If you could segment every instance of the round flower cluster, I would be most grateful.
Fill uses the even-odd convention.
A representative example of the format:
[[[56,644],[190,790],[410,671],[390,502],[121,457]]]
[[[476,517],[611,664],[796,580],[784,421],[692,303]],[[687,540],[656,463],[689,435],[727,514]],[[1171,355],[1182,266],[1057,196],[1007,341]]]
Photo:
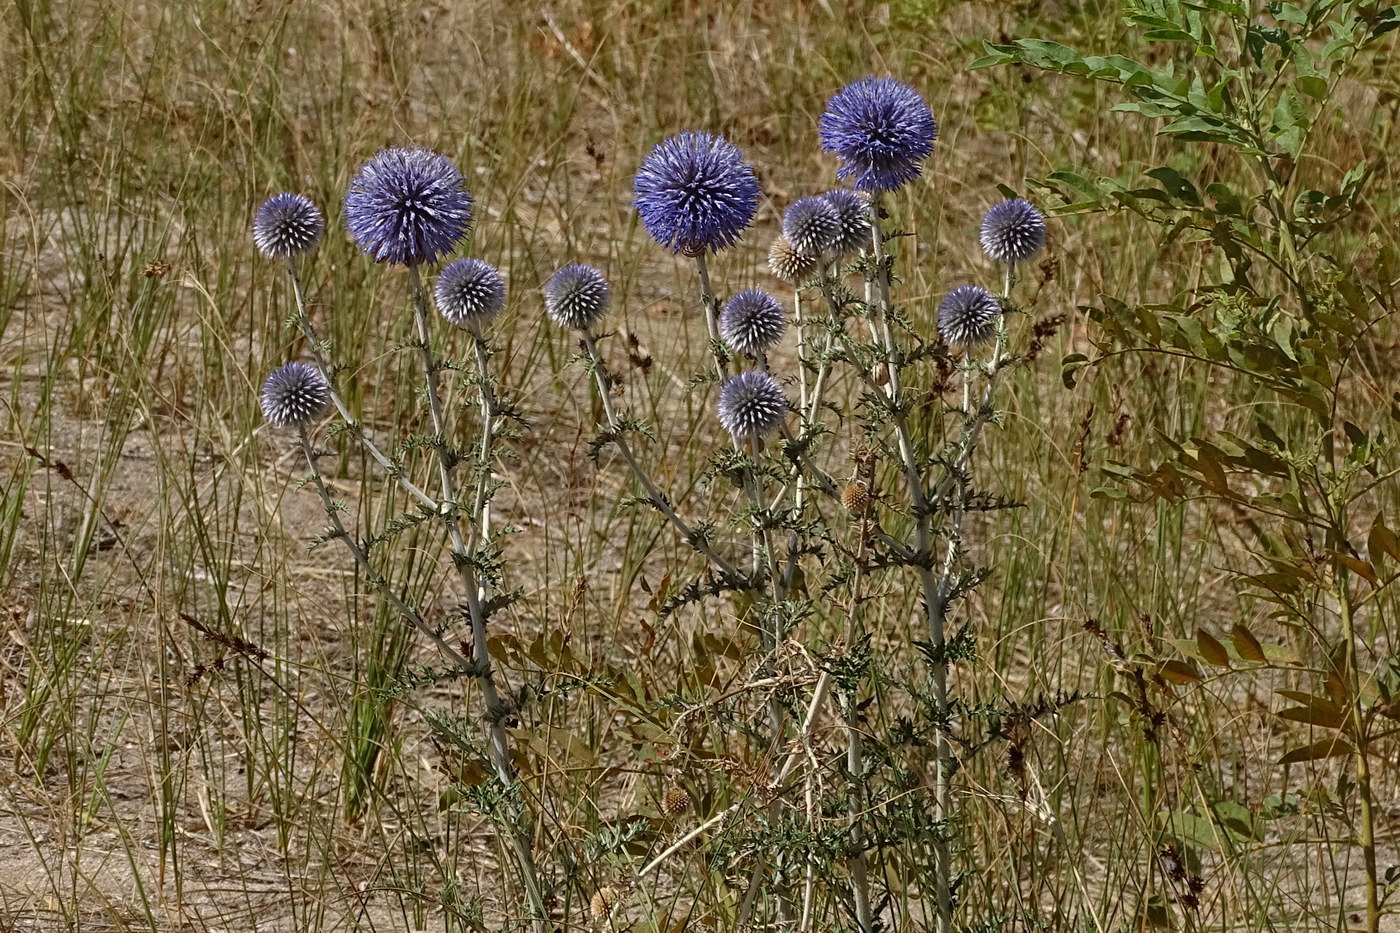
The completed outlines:
[[[760,191],[752,167],[744,161],[739,148],[722,137],[700,132],[683,132],[658,144],[643,161],[634,180],[634,203],[648,232],[656,242],[675,253],[696,256],[733,245],[753,218]]]
[[[721,386],[718,402],[718,415],[721,425],[737,440],[758,439],[779,430],[789,410],[789,401],[776,379],[766,372],[749,370],[731,377]]]
[[[267,200],[256,212],[253,225],[253,239],[258,250],[270,259],[286,259],[312,251],[322,238],[325,228],[324,216],[314,203],[301,194],[281,193]]]
[[[733,295],[725,304],[720,313],[718,324],[721,336],[726,344],[734,351],[756,357],[764,353],[780,340],[787,326],[787,320],[781,305],[773,296],[762,290],[746,290]]]
[[[386,148],[364,163],[354,176],[345,199],[346,226],[362,251],[378,262],[405,265],[429,263],[452,251],[466,234],[472,221],[472,201],[459,170],[448,158],[426,149]]]
[[[885,191],[897,189],[920,174],[921,164],[931,153],[937,134],[937,125],[931,110],[919,93],[912,88],[889,77],[866,77],[848,85],[831,98],[820,119],[819,134],[822,147],[838,156],[842,163],[837,172],[838,178],[851,180],[857,189],[869,191]]]
[[[275,370],[266,378],[261,391],[260,404],[267,421],[278,428],[304,425],[322,414],[330,403],[330,386],[318,368],[302,362],[290,362]]]
[[[951,290],[939,305],[937,320],[939,331],[948,343],[969,346],[984,342],[995,335],[996,322],[1003,310],[997,299],[978,285],[963,285]]]
[[[983,216],[980,232],[980,241],[985,253],[995,261],[1003,263],[1020,263],[1032,257],[1044,248],[1046,240],[1046,227],[1044,217],[1034,206],[1022,199],[1009,199],[993,207]]]
[[[435,297],[440,313],[449,323],[475,331],[495,318],[505,304],[505,282],[497,269],[488,263],[472,258],[464,258],[453,262],[443,269],[435,284]]]
[[[558,270],[545,285],[544,296],[546,311],[557,324],[574,330],[585,331],[592,327],[607,311],[610,301],[610,288],[602,273],[590,266],[576,263],[567,265]]]

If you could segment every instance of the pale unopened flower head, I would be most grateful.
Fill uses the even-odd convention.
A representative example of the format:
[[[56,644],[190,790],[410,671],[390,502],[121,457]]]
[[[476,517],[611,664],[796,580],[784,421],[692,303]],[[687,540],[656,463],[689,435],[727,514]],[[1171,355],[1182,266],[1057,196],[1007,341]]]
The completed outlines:
[[[755,289],[740,292],[731,297],[722,308],[719,318],[719,331],[725,343],[734,351],[756,357],[764,353],[780,340],[787,326],[787,319],[782,307],[775,297],[762,290]]]
[[[980,232],[980,241],[985,253],[995,261],[1005,263],[1018,263],[1030,259],[1044,248],[1046,241],[1046,225],[1042,213],[1027,201],[1020,199],[1009,199],[993,207],[983,216]]]
[[[835,189],[822,196],[835,210],[840,224],[840,230],[831,248],[836,255],[844,255],[857,252],[871,246],[870,206],[861,195],[851,189]]]
[[[907,85],[888,77],[866,77],[848,85],[831,98],[819,122],[819,137],[823,149],[835,153],[841,161],[837,176],[864,191],[884,191],[896,189],[920,175],[921,164],[931,153],[937,134],[937,125],[930,108],[919,93]]]
[[[459,170],[448,158],[426,149],[386,148],[364,163],[356,172],[345,199],[346,224],[361,250],[378,262],[406,265],[429,263],[451,252],[466,234],[472,221],[472,200]]]
[[[276,427],[290,427],[303,425],[320,416],[326,409],[330,401],[330,387],[323,374],[314,366],[299,361],[285,364],[272,372],[265,380],[260,395],[260,405],[269,423]]]
[[[803,198],[795,202],[785,211],[782,226],[784,236],[799,253],[811,256],[818,256],[831,250],[841,232],[841,219],[835,207],[825,197],[815,196]]]
[[[742,150],[722,137],[702,132],[684,132],[661,141],[642,161],[634,181],[634,203],[648,232],[656,242],[675,253],[696,256],[733,245],[753,218],[760,191],[752,167],[743,160]]]
[[[782,388],[770,374],[761,371],[749,370],[731,377],[721,386],[718,402],[718,415],[721,425],[737,440],[758,439],[779,430],[789,410],[789,402]]]
[[[791,285],[803,287],[816,281],[819,271],[819,257],[800,254],[786,238],[780,234],[774,240],[769,250],[768,259],[769,267],[774,276]]]
[[[504,307],[506,286],[503,278],[494,266],[475,258],[464,258],[453,262],[443,269],[436,281],[434,292],[439,311],[447,321],[457,326],[475,330],[490,322]]]
[[[576,263],[562,267],[553,275],[544,288],[544,294],[547,313],[560,326],[582,331],[591,328],[607,311],[610,300],[610,288],[602,273],[590,266]]]
[[[937,320],[939,331],[948,343],[968,346],[985,342],[996,334],[996,323],[1002,312],[1001,303],[983,288],[973,285],[963,285],[951,290],[939,305]]]
[[[258,250],[270,259],[286,259],[310,252],[319,244],[325,229],[325,218],[315,204],[303,195],[291,193],[281,193],[267,200],[256,212],[253,224],[253,239]]]

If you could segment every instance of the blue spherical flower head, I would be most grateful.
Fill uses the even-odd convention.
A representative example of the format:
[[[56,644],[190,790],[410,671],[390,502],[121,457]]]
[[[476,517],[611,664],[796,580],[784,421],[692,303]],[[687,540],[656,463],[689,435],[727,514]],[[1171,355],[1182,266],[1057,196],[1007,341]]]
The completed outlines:
[[[661,245],[680,255],[698,256],[709,250],[720,250],[734,244],[755,215],[760,190],[752,167],[744,162],[740,149],[723,138],[702,132],[684,132],[660,142],[641,163],[634,181],[634,203],[649,234]]]
[[[871,233],[870,208],[866,200],[856,192],[848,189],[835,189],[822,196],[836,211],[840,224],[840,232],[833,243],[832,251],[838,255],[847,255],[871,246]]]
[[[818,256],[832,249],[841,232],[841,219],[835,207],[826,198],[818,196],[803,198],[795,202],[785,211],[782,224],[783,234],[798,253],[811,256]]]
[[[786,317],[779,301],[765,291],[755,289],[738,292],[727,301],[720,312],[718,324],[720,333],[726,345],[737,352],[757,357],[775,345],[781,338],[787,326]]]
[[[442,316],[454,325],[475,331],[495,318],[505,304],[505,283],[497,268],[473,257],[455,261],[447,266],[437,278],[434,291],[437,305]]]
[[[1046,240],[1046,224],[1041,212],[1023,199],[1009,199],[993,207],[983,217],[980,232],[980,241],[985,253],[996,262],[1015,263],[1022,262],[1032,257],[1044,248]]]
[[[991,339],[996,334],[996,323],[1003,310],[999,301],[984,289],[974,285],[965,285],[952,289],[939,305],[937,320],[939,331],[948,343],[967,346],[975,345]]]
[[[553,275],[544,288],[545,305],[548,314],[560,326],[582,331],[591,328],[607,311],[610,300],[610,287],[599,271],[590,266],[582,264],[570,264],[561,268]]]
[[[460,172],[446,157],[425,149],[387,148],[364,163],[355,174],[345,200],[346,224],[361,250],[376,261],[404,265],[427,264],[452,251],[467,232],[472,221],[472,201]]]
[[[300,194],[282,193],[267,200],[256,212],[253,224],[253,239],[258,250],[270,259],[288,259],[311,251],[317,246],[325,230],[324,216],[314,203]]]
[[[778,430],[789,411],[789,402],[779,383],[769,373],[758,371],[744,371],[730,378],[721,386],[718,402],[718,416],[722,426],[738,441],[761,438]]]
[[[266,418],[275,427],[288,427],[304,425],[322,414],[330,402],[330,386],[320,370],[306,363],[291,362],[273,371],[264,382],[260,397],[260,404]]]
[[[835,153],[843,162],[837,173],[839,179],[850,179],[856,188],[869,191],[893,191],[918,176],[921,162],[930,155],[937,135],[937,125],[929,106],[913,88],[888,77],[866,77],[848,85],[831,98],[818,124],[822,149]]]

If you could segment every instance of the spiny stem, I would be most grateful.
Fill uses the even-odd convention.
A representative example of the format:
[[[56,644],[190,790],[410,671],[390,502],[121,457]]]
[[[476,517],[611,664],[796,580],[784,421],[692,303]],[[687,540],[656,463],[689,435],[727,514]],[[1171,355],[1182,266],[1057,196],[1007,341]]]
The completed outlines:
[[[726,380],[729,374],[728,358],[722,347],[718,325],[719,303],[712,288],[705,252],[695,256],[696,267],[701,289],[701,298],[706,318],[707,329],[715,364],[716,372],[720,385]]]
[[[680,517],[638,461],[625,436],[611,396],[611,380],[591,330],[584,330],[582,335],[593,373],[594,380],[612,440],[627,463],[634,477],[643,488],[649,501],[676,529],[685,541],[710,560],[719,571],[734,580],[744,579],[744,575],[736,566],[719,554]]]
[[[295,258],[289,258],[288,264],[293,290],[297,321],[302,332],[306,337],[317,366],[326,377],[332,402],[346,427],[365,451],[413,498],[422,506],[435,514],[439,503],[402,474],[401,466],[383,453],[366,435],[361,424],[352,414],[331,379],[330,365],[306,308],[302,284]]]
[[[469,550],[460,528],[461,509],[456,497],[452,464],[447,447],[447,431],[439,387],[438,366],[431,347],[426,296],[417,265],[412,263],[408,268],[425,381],[425,388],[434,430],[434,450],[438,464],[443,497],[438,510],[443,520],[464,594],[472,630],[473,651],[486,713],[487,730],[492,762],[500,783],[507,789],[515,784],[516,776],[511,762],[508,739],[501,715],[506,708],[495,682],[486,626],[485,604],[488,597],[486,582],[478,577],[473,560],[475,555]],[[513,824],[508,834],[513,843],[532,912],[532,923],[537,933],[544,933],[547,914],[533,858],[530,821],[523,809],[513,808],[508,820]],[[491,419],[487,417],[482,425],[484,434]],[[483,449],[489,457],[489,444],[483,443]]]

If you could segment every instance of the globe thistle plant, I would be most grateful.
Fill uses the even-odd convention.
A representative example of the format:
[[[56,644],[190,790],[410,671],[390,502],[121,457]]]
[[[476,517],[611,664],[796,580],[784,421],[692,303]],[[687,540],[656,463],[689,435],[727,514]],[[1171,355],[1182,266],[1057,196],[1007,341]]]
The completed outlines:
[[[476,330],[493,320],[503,307],[505,300],[505,281],[494,266],[473,257],[455,261],[444,268],[436,281],[434,294],[440,314],[451,324]]]
[[[256,248],[265,256],[272,259],[288,259],[310,252],[319,244],[325,229],[325,219],[319,208],[305,196],[292,193],[281,193],[267,200],[256,212],[253,224],[253,237]]]
[[[641,163],[634,181],[634,203],[650,236],[673,253],[695,256],[732,245],[751,221],[756,210],[760,190],[751,165],[745,163],[738,147],[723,138],[702,132],[684,132],[660,142]]]
[[[560,326],[582,331],[590,329],[607,311],[610,300],[610,288],[602,273],[590,266],[576,263],[564,266],[551,277],[544,289],[544,297],[547,314]]]
[[[783,235],[798,253],[810,256],[818,256],[831,250],[841,234],[841,218],[835,207],[825,197],[804,197],[794,203],[785,211],[782,224]]]
[[[969,346],[987,341],[995,335],[997,321],[1003,310],[997,299],[984,289],[975,285],[962,285],[952,290],[940,303],[937,316],[938,329],[948,343]]]
[[[778,430],[782,424],[789,410],[789,401],[776,379],[766,372],[752,370],[742,372],[728,379],[721,387],[718,402],[718,415],[721,425],[738,441],[761,438]]]
[[[329,384],[318,368],[295,360],[273,371],[264,382],[260,396],[260,405],[268,422],[278,428],[302,426],[319,417],[329,405],[331,392]]]
[[[453,250],[467,232],[472,220],[472,199],[456,166],[446,157],[426,149],[386,148],[364,163],[355,174],[345,199],[346,223],[359,248],[377,262],[413,266],[434,261]]]
[[[919,93],[907,85],[888,77],[866,77],[848,85],[831,98],[819,122],[819,137],[823,149],[836,154],[842,163],[837,172],[838,178],[851,181],[857,189],[869,191],[887,191],[896,189],[920,175],[920,165],[931,153],[937,134],[937,124],[929,107]]]
[[[840,230],[831,247],[832,252],[839,256],[854,253],[869,246],[871,242],[870,208],[867,201],[858,193],[849,189],[835,189],[822,196],[835,210],[840,224]]]
[[[984,251],[994,261],[1011,264],[1028,260],[1044,248],[1046,240],[1046,227],[1044,217],[1038,209],[1023,199],[1009,199],[993,207],[984,215],[980,230],[980,241]]]
[[[787,319],[779,302],[767,292],[755,289],[740,292],[731,297],[722,308],[719,319],[719,329],[724,342],[734,351],[758,357],[776,344],[781,338],[787,326]]]
[[[774,240],[769,250],[768,259],[769,268],[773,275],[788,284],[800,288],[815,281],[819,272],[819,257],[799,253],[786,238],[780,234]]]

